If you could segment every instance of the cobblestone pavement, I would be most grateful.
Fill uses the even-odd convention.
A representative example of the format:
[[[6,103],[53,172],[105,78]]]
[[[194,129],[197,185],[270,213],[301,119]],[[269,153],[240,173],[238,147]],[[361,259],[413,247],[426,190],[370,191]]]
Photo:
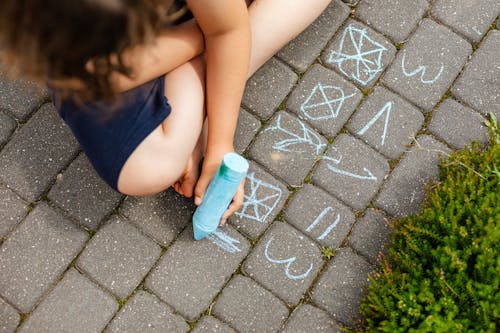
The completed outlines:
[[[53,110],[46,90],[28,81],[11,82],[0,76],[0,333],[113,332],[338,332],[341,328],[359,325],[359,306],[369,274],[373,271],[391,233],[391,219],[418,211],[424,198],[424,183],[438,176],[438,155],[448,153],[476,140],[485,144],[488,133],[483,121],[491,111],[500,118],[500,2],[496,0],[378,0],[346,1],[334,0],[313,25],[283,49],[250,79],[244,95],[235,146],[252,161],[246,184],[245,206],[221,229],[203,241],[194,242],[190,224],[194,205],[170,190],[156,196],[142,198],[124,197],[112,191],[98,178],[70,132]]]

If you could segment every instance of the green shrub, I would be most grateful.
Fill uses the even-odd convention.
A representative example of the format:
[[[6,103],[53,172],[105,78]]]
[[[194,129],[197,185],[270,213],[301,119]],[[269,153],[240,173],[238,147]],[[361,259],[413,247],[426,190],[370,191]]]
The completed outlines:
[[[441,161],[439,182],[433,185],[421,214],[397,220],[388,257],[372,280],[368,296],[363,303],[361,309],[366,321],[366,330],[370,332],[500,332],[500,295],[499,291],[500,273],[500,170],[500,136],[494,116],[490,125],[491,143],[487,149],[482,149],[476,144],[452,155],[449,159]]]

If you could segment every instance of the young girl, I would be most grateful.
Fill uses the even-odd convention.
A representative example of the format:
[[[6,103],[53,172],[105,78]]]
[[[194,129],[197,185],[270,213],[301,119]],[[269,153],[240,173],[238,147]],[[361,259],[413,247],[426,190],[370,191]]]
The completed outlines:
[[[275,53],[304,29],[321,13],[331,0],[188,0],[184,1],[162,0],[1,0],[0,5],[0,44],[3,49],[3,62],[12,70],[41,79],[48,83],[57,110],[72,130],[99,175],[114,189],[128,195],[147,195],[160,192],[171,186],[179,193],[187,197],[195,196],[195,204],[199,205],[208,186],[225,153],[233,151],[233,141],[240,104],[246,80]],[[220,223],[241,207],[243,200],[243,183]],[[186,4],[194,18],[179,24],[173,24],[174,16],[184,13]],[[201,175],[197,167],[204,153]],[[205,140],[202,129],[205,119],[207,131]]]

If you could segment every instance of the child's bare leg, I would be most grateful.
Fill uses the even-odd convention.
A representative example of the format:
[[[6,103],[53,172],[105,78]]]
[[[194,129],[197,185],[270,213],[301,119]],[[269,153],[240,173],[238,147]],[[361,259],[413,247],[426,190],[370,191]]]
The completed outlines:
[[[172,106],[172,113],[165,121],[163,127],[155,130],[133,153],[123,168],[120,177],[118,187],[121,192],[131,195],[143,195],[157,193],[174,184],[177,191],[186,195],[192,194],[198,170],[190,168],[200,156],[197,142],[200,142],[201,126],[204,116],[203,110],[204,94],[204,83],[202,75],[202,59],[198,58],[174,70],[166,76],[166,93]],[[249,8],[252,36],[252,46],[249,70],[249,77],[282,47],[302,31],[324,10],[331,0],[254,0]]]

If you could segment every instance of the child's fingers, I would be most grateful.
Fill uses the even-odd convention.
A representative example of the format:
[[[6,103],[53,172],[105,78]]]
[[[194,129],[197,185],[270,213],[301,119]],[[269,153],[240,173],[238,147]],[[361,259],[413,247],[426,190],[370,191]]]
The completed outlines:
[[[239,188],[234,197],[232,202],[229,206],[227,210],[224,214],[221,220],[221,226],[223,226],[228,218],[242,207],[244,200],[244,181],[245,183],[244,179],[241,183]]]
[[[205,193],[211,178],[208,178],[205,173],[202,172],[202,174],[198,180],[196,184],[194,192],[195,196],[194,203],[198,206],[200,205],[203,199],[203,197]]]

